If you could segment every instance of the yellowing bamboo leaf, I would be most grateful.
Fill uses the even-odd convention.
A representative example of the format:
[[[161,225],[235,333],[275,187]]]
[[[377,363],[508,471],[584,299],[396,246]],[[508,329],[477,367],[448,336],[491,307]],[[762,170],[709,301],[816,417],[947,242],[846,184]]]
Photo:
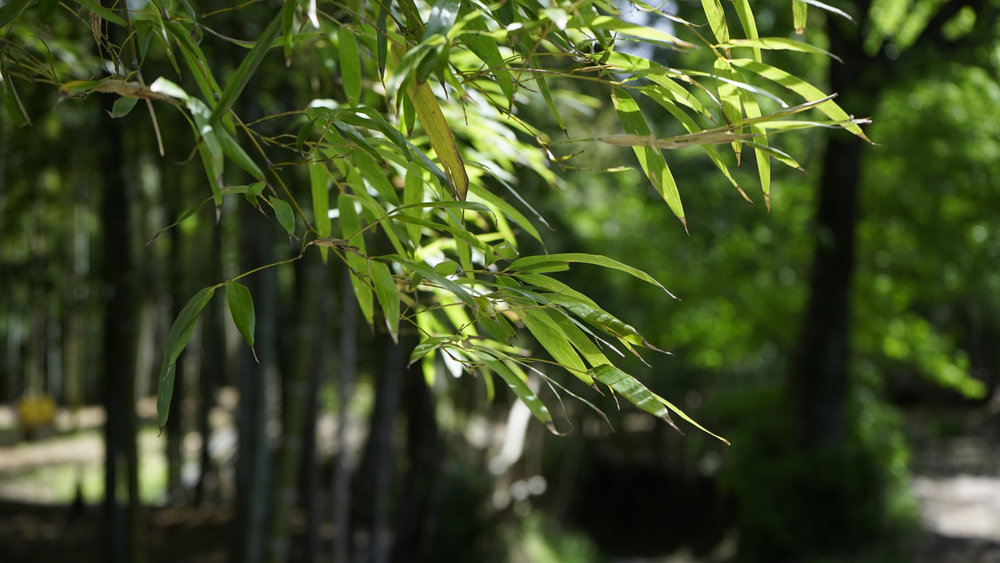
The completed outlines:
[[[469,184],[469,178],[451,130],[428,83],[424,82],[418,85],[411,81],[407,85],[407,92],[413,104],[418,120],[423,127],[439,160],[442,164],[455,192],[455,197],[459,200],[466,200]]]

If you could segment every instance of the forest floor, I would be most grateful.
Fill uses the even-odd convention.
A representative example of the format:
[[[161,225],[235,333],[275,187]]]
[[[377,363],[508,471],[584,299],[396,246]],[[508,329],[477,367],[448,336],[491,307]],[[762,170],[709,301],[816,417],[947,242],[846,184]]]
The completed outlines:
[[[920,507],[924,532],[914,547],[915,563],[1000,563],[1000,421],[997,406],[985,405],[974,408],[907,410],[908,429],[913,449],[913,492]],[[103,460],[103,445],[97,432],[60,433],[31,443],[17,442],[2,429],[9,428],[10,414],[0,409],[0,563],[46,563],[69,559],[80,563],[103,561],[101,510],[95,498]],[[182,561],[207,563],[227,560],[227,549],[231,542],[231,509],[216,506],[148,508],[145,512],[145,531],[149,563]],[[140,437],[140,447],[156,460],[156,441]],[[101,424],[101,414],[92,410],[79,414],[91,426]],[[152,461],[153,469],[162,473],[162,450],[159,461]],[[659,560],[665,562],[691,561],[683,556]],[[146,491],[143,498],[155,498],[155,493]],[[158,477],[149,479],[155,489]]]

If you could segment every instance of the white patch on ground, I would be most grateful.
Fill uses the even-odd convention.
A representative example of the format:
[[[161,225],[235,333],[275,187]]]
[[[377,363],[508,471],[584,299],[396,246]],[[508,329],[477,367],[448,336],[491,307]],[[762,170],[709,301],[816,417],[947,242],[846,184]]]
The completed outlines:
[[[927,528],[943,536],[1000,541],[1000,478],[976,476],[967,474],[941,478],[919,477],[914,478],[914,491],[920,503],[923,521]]]

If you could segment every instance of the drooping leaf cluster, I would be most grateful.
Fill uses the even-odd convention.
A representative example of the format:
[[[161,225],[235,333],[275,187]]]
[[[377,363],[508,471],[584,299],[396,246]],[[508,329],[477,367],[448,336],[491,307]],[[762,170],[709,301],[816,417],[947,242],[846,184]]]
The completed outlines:
[[[579,263],[617,270],[662,288],[650,275],[605,256],[581,253],[529,255],[520,253],[524,235],[545,246],[537,225],[545,222],[518,192],[517,169],[529,169],[556,185],[564,149],[595,142],[631,147],[646,177],[687,230],[681,190],[664,150],[698,146],[746,199],[731,170],[747,145],[753,150],[764,199],[769,204],[771,159],[798,168],[795,158],[773,146],[773,134],[814,126],[841,127],[865,139],[858,123],[817,87],[763,60],[765,50],[788,50],[823,56],[824,51],[788,37],[760,38],[749,1],[702,0],[704,21],[690,22],[637,0],[631,6],[655,15],[653,26],[623,20],[618,5],[604,0],[574,2],[445,0],[384,3],[289,1],[275,8],[255,38],[230,38],[217,32],[200,4],[184,0],[104,5],[91,0],[63,3],[17,0],[0,5],[0,31],[10,38],[32,25],[40,32],[31,46],[4,41],[0,90],[7,113],[19,125],[30,121],[18,97],[18,80],[49,80],[68,98],[101,93],[119,96],[110,118],[125,116],[142,100],[153,123],[179,116],[190,125],[192,143],[203,165],[208,190],[219,214],[223,198],[236,194],[279,223],[304,255],[332,256],[349,271],[360,310],[370,325],[382,325],[395,339],[400,331],[415,331],[421,338],[411,358],[424,363],[426,377],[435,377],[437,358],[480,374],[490,396],[498,375],[542,423],[554,430],[552,413],[528,383],[531,372],[540,375],[553,391],[572,393],[553,366],[603,393],[618,395],[668,422],[670,412],[690,418],[610,361],[612,357],[655,348],[639,331],[552,275]],[[241,115],[235,110],[264,61],[281,53],[291,74],[333,74],[332,88],[303,107],[287,107],[273,115]],[[234,279],[201,290],[181,312],[168,337],[159,388],[160,424],[166,422],[175,364],[214,289],[224,286],[233,321],[252,349],[254,342],[253,300],[248,290]],[[59,16],[88,27],[105,61],[103,75],[73,75],[44,64],[48,40],[43,23]],[[622,128],[616,131],[566,131],[563,84],[583,83],[596,103],[613,106]],[[701,50],[711,54],[711,67],[685,69],[626,49],[636,41],[653,44],[672,60],[683,61],[686,52]],[[203,51],[200,41],[209,35],[245,51],[239,67],[227,74]],[[662,106],[688,132],[662,138],[640,109],[647,102]],[[542,123],[531,122],[523,108],[540,105],[562,131],[553,138]],[[164,57],[173,75],[143,76],[153,57]],[[796,27],[805,26],[805,2],[793,1]],[[547,357],[522,338],[521,328],[532,336]],[[823,114],[819,119],[799,119],[809,109]]]

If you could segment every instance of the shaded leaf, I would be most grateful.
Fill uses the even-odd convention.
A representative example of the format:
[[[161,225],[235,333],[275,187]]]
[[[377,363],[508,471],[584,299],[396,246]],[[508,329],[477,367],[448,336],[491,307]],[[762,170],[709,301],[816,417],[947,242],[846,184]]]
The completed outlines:
[[[173,390],[176,362],[180,354],[184,349],[191,337],[197,322],[198,316],[214,295],[215,287],[207,287],[196,293],[182,309],[173,323],[168,336],[158,380],[157,405],[158,424],[162,428],[167,421]]]
[[[382,262],[372,261],[370,265],[370,272],[376,296],[384,313],[386,325],[394,342],[398,342],[398,328],[400,317],[400,307],[399,296],[393,276],[388,266]]]
[[[290,236],[294,235],[295,227],[295,219],[293,211],[290,205],[282,199],[271,196],[269,200],[276,218],[281,226],[285,229]]]
[[[225,285],[227,301],[233,322],[253,353],[255,360],[257,359],[254,347],[255,325],[255,310],[251,294],[246,285],[233,281],[227,281]]]

